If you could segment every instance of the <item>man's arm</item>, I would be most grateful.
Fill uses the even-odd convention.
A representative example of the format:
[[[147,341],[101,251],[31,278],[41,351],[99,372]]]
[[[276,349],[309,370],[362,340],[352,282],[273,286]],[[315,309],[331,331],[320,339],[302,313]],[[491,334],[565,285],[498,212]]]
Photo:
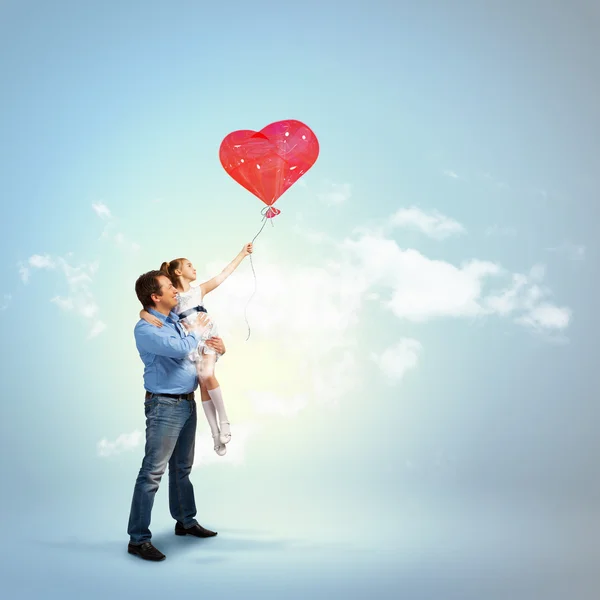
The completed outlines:
[[[199,338],[195,332],[191,331],[187,336],[182,338],[174,331],[166,327],[158,328],[145,324],[136,328],[135,333],[136,342],[139,350],[145,352],[161,356],[165,356],[173,358],[184,358],[198,346]]]

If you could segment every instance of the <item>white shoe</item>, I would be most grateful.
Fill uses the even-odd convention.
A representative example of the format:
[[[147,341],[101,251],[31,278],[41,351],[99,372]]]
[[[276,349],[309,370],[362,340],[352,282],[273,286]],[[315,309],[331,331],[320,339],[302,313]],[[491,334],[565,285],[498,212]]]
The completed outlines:
[[[230,422],[220,422],[220,437],[219,437],[221,444],[228,444],[231,439]]]
[[[214,451],[220,456],[221,456],[225,455],[227,451],[226,446],[221,443],[219,439],[220,436],[217,434],[218,435],[213,435],[214,447]]]

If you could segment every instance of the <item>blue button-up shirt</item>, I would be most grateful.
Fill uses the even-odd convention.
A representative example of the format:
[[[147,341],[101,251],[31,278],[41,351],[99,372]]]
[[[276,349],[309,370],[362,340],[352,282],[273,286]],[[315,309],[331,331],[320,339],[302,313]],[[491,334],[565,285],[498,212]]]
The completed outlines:
[[[177,315],[171,311],[168,317],[151,308],[147,311],[163,322],[163,327],[157,327],[141,319],[134,328],[134,334],[137,348],[144,365],[144,386],[147,391],[154,393],[184,394],[195,391],[198,383],[195,363],[188,358],[189,354],[197,348],[200,339],[193,331],[186,335]]]

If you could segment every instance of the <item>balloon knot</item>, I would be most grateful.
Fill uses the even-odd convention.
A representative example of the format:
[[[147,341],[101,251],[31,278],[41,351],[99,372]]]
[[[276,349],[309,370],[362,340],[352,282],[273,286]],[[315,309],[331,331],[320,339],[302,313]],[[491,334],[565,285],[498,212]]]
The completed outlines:
[[[270,207],[265,207],[261,212],[265,218],[271,219],[278,215],[281,211],[275,207],[269,206]]]

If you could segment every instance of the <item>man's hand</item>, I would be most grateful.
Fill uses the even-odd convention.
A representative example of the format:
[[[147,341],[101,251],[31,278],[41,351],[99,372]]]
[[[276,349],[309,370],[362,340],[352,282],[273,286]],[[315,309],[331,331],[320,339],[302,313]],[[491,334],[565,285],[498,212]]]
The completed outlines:
[[[211,323],[210,318],[207,313],[201,312],[203,313],[199,313],[199,316],[193,325],[189,325],[184,319],[182,322],[183,325],[187,331],[191,331],[198,334],[200,337],[206,332],[209,327]]]
[[[222,339],[219,337],[210,337],[205,343],[207,346],[213,349],[217,352],[222,355],[226,352],[225,346]]]

